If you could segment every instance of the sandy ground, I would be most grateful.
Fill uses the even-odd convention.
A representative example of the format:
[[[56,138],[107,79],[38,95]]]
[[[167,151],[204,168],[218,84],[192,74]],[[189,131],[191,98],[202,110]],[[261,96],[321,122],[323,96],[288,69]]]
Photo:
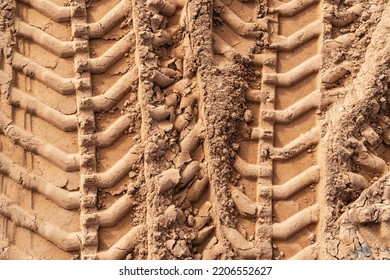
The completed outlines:
[[[389,74],[390,56],[390,4],[385,0],[257,0],[251,1],[223,0],[0,0],[0,259],[390,259],[390,253],[390,147]]]

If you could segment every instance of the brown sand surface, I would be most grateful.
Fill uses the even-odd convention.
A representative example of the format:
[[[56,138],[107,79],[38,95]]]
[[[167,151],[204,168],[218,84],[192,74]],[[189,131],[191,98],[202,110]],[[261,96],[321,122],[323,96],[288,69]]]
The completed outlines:
[[[0,259],[390,259],[390,53],[390,2],[383,0],[0,0]]]

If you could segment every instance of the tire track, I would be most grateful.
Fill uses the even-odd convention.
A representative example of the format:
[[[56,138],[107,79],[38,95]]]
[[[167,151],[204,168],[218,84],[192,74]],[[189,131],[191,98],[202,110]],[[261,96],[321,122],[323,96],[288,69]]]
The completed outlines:
[[[273,110],[266,109],[261,112],[263,121],[273,122],[275,131],[274,146],[267,149],[261,153],[268,153],[274,164],[273,193],[273,211],[275,219],[272,226],[273,252],[274,258],[317,258],[318,245],[316,241],[317,227],[312,226],[318,224],[321,206],[316,202],[321,187],[320,182],[321,164],[319,143],[321,138],[321,120],[315,114],[315,109],[321,109],[321,95],[319,91],[318,75],[321,68],[322,60],[320,49],[322,33],[322,23],[320,17],[321,1],[290,1],[279,5],[271,4],[269,12],[274,14],[278,23],[270,36],[271,46],[277,50],[277,64],[276,73],[267,73],[263,75],[265,84],[275,86],[275,106]],[[294,21],[294,28],[290,23]],[[291,131],[292,126],[296,132]]]
[[[134,36],[132,31],[127,32],[125,36],[99,57],[91,59],[89,47],[90,43],[89,37],[99,37],[113,28],[124,17],[131,7],[130,1],[122,1],[96,23],[87,23],[88,12],[84,1],[73,2],[72,6],[60,7],[50,2],[46,3],[48,8],[43,13],[55,21],[71,21],[72,27],[73,41],[63,41],[26,21],[27,16],[43,9],[40,1],[22,1],[30,6],[18,6],[21,18],[16,21],[15,29],[18,40],[28,40],[50,52],[61,57],[74,57],[75,72],[73,77],[66,78],[45,66],[41,65],[25,55],[15,52],[13,58],[13,68],[38,81],[65,95],[75,95],[76,110],[64,107],[59,110],[44,99],[40,100],[21,88],[14,87],[8,96],[11,104],[43,120],[47,121],[65,132],[77,130],[79,152],[72,159],[48,141],[14,125],[12,120],[2,115],[2,133],[29,151],[41,155],[67,172],[81,170],[80,182],[72,181],[72,186],[66,181],[66,188],[81,192],[67,192],[45,178],[35,174],[28,174],[24,168],[2,154],[2,173],[23,185],[26,189],[39,192],[66,209],[76,209],[81,208],[80,223],[73,221],[72,227],[79,224],[81,228],[78,239],[79,246],[69,248],[48,237],[45,232],[36,232],[61,248],[70,251],[81,250],[81,259],[112,258],[124,258],[134,247],[139,234],[143,227],[125,228],[118,233],[119,236],[106,251],[104,246],[99,245],[98,232],[99,227],[112,227],[119,223],[133,207],[135,202],[128,191],[130,187],[124,189],[125,193],[113,202],[98,199],[99,189],[112,187],[133,169],[138,166],[139,150],[136,145],[131,149],[108,170],[100,171],[101,166],[96,166],[96,150],[107,146],[111,146],[131,127],[135,112],[126,112],[105,130],[96,133],[95,111],[109,110],[129,92],[135,84],[137,72],[134,67],[107,91],[103,95],[93,96],[96,87],[91,73],[105,72],[114,66],[119,59],[132,47],[131,41]],[[1,212],[20,226],[30,228],[16,221],[6,206]],[[106,242],[111,242],[103,233],[101,238]],[[21,216],[30,214],[18,210]],[[9,205],[8,198],[4,197],[5,205]],[[133,236],[133,241],[129,241],[129,236]],[[77,114],[63,113],[72,111]],[[121,252],[116,251],[119,245]],[[50,258],[49,254],[42,258]],[[48,42],[54,44],[49,47]],[[127,246],[127,250],[121,250]]]
[[[213,34],[215,53],[224,57],[215,56],[219,68],[240,64],[247,66],[247,73],[241,69],[237,73],[246,79],[247,85],[240,90],[246,90],[246,109],[241,112],[241,139],[231,144],[236,158],[233,166],[237,173],[230,186],[229,193],[236,210],[235,227],[227,228],[225,234],[227,239],[235,249],[236,258],[261,259],[268,259],[272,257],[271,240],[271,217],[272,213],[270,195],[271,188],[272,162],[260,154],[260,147],[272,143],[273,135],[272,125],[265,124],[259,125],[259,104],[263,102],[260,89],[264,86],[261,83],[261,71],[272,71],[275,66],[275,56],[272,52],[262,51],[267,34],[269,17],[260,18],[256,15],[264,13],[257,3],[241,3],[235,0],[226,5],[218,1],[214,7],[216,24]],[[254,78],[248,79],[251,75]]]
[[[96,132],[83,140],[90,145],[96,145],[97,172],[85,177],[88,185],[97,189],[97,208],[106,215],[105,219],[95,215],[87,216],[87,223],[99,225],[99,234],[98,238],[99,250],[95,258],[102,259],[133,259],[142,258],[143,254],[137,251],[143,245],[133,243],[144,229],[142,216],[145,206],[145,194],[141,187],[143,183],[142,164],[142,146],[139,140],[141,119],[139,115],[140,110],[137,96],[138,76],[138,68],[135,61],[136,31],[130,20],[133,12],[132,1],[124,0],[122,1],[106,1],[102,3],[90,2],[88,8],[88,24],[77,28],[80,36],[87,36],[89,40],[91,59],[80,64],[78,71],[82,72],[86,71],[91,72],[91,84],[93,96],[81,99],[80,104],[83,110],[93,109],[96,119]],[[132,241],[126,242],[126,238],[132,237]]]
[[[15,47],[10,63],[14,69],[9,91],[2,93],[14,107],[10,107],[12,112],[7,117],[2,110],[2,125],[7,124],[2,131],[4,147],[1,156],[2,164],[2,174],[6,175],[3,185],[4,189],[3,194],[4,201],[9,201],[5,205],[17,204],[15,209],[20,208],[20,217],[29,216],[31,211],[46,223],[35,232],[47,239],[46,225],[48,231],[56,227],[56,223],[63,224],[68,231],[77,230],[78,224],[78,214],[74,210],[80,207],[79,199],[72,190],[77,189],[77,172],[80,168],[79,161],[79,155],[73,156],[77,151],[77,146],[65,145],[57,142],[60,135],[71,143],[75,140],[75,133],[66,134],[60,130],[71,131],[75,128],[74,117],[63,126],[57,125],[59,129],[48,126],[49,133],[42,133],[43,120],[53,116],[64,116],[72,112],[72,106],[62,111],[46,103],[47,96],[42,99],[37,98],[36,93],[46,87],[44,79],[42,85],[27,77],[37,73],[37,81],[44,77],[48,79],[47,84],[53,88],[68,94],[71,90],[66,82],[62,83],[62,77],[70,74],[68,66],[72,66],[70,61],[59,61],[49,53],[44,67],[34,61],[38,54],[42,54],[39,41],[31,44],[27,37],[25,42],[22,35],[16,32]],[[64,253],[57,249],[45,240],[29,232],[29,227],[24,230],[22,225],[12,216],[7,215],[13,222],[7,222],[11,227],[6,231],[10,238],[10,246],[14,248],[14,252],[22,252],[42,258],[70,258],[73,254]],[[38,17],[35,10],[18,2],[15,12],[15,25],[33,26]],[[55,238],[51,237],[47,240],[58,246],[77,253],[78,248],[74,246],[69,247],[57,242]],[[53,217],[53,213],[48,212],[45,206],[54,208],[60,217]],[[42,20],[39,24],[44,24],[52,21],[39,15]],[[52,78],[57,79],[60,83],[59,87],[54,86]],[[65,36],[69,29],[63,27],[61,36]],[[58,170],[64,176],[53,176],[54,171]],[[64,104],[70,104],[70,97],[64,97]],[[69,234],[65,232],[59,232],[58,239]],[[4,208],[3,214],[10,213],[10,209]],[[24,189],[18,191],[18,184],[23,185]],[[45,109],[50,109],[45,117]],[[54,202],[46,201],[46,196]],[[52,248],[49,252],[42,248]],[[36,108],[39,114],[33,113]],[[29,240],[28,245],[23,240]],[[47,168],[48,172],[41,172]],[[37,69],[44,70],[38,73]],[[59,204],[60,209],[54,204]],[[14,144],[20,144],[18,148]],[[10,140],[14,143],[9,145]],[[42,119],[38,115],[42,115]]]

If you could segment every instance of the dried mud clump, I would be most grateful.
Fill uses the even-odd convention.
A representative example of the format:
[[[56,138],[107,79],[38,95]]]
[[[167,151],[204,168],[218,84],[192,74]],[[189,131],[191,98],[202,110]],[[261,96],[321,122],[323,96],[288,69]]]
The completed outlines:
[[[5,27],[11,27],[13,23],[14,11],[13,1],[9,0],[5,0],[7,1],[2,1],[2,3],[0,5],[0,28],[2,29]]]

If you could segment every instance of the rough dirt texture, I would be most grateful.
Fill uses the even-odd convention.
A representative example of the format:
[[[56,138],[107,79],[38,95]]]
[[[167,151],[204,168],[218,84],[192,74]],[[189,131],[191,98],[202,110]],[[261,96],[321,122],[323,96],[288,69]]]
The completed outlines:
[[[390,3],[385,0],[257,0],[251,1],[221,0],[0,0],[0,259],[390,259],[390,88]]]

